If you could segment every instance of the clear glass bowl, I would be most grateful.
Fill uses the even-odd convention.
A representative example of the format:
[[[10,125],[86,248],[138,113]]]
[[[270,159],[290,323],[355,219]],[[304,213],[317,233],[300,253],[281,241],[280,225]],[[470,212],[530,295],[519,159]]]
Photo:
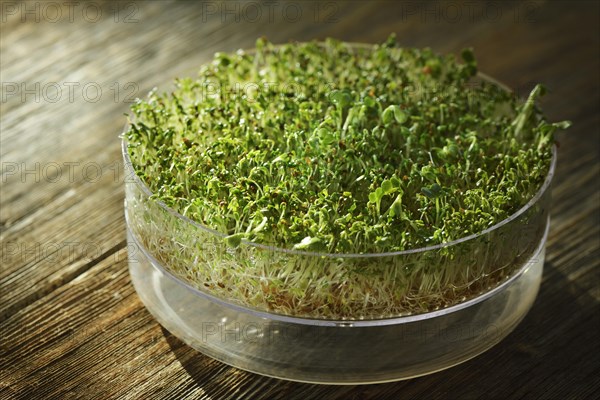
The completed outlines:
[[[374,383],[406,379],[438,371],[463,362],[489,349],[511,332],[526,314],[535,300],[541,280],[549,222],[550,188],[556,162],[556,148],[545,181],[536,195],[523,207],[508,218],[478,234],[440,245],[399,252],[375,254],[330,254],[291,250],[244,241],[234,249],[226,242],[225,235],[193,221],[155,199],[147,185],[139,179],[132,166],[124,137],[122,146],[126,175],[125,211],[129,249],[129,268],[133,284],[145,306],[162,325],[190,346],[218,360],[241,369],[284,379],[315,383],[340,384]],[[481,78],[506,87],[481,73]]]
[[[125,210],[129,248],[129,269],[136,291],[147,308],[163,326],[190,346],[229,365],[261,374],[291,380],[316,383],[341,384],[373,383],[406,379],[438,371],[465,361],[492,347],[516,327],[534,302],[541,280],[549,222],[550,188],[556,161],[555,149],[547,178],[535,197],[509,218],[479,234],[438,246],[387,254],[327,254],[285,250],[244,242],[233,251],[223,239],[223,235],[188,219],[153,198],[149,189],[134,173],[127,151],[127,143],[123,139],[122,148],[127,172]],[[427,277],[471,282],[467,287],[448,287],[443,290],[457,292],[454,303],[438,304],[429,312],[415,313],[400,310],[422,301],[436,304],[436,292],[428,298],[415,299],[399,308],[398,315],[387,315],[389,307],[383,307],[378,314],[360,313],[336,319],[321,318],[270,311],[256,302],[244,305],[243,299],[226,296],[228,288],[215,289],[197,282],[212,282],[226,274],[239,272],[245,285],[256,286],[259,296],[269,299],[270,293],[263,293],[267,276],[244,275],[244,268],[253,263],[260,264],[269,262],[283,267],[312,268],[311,273],[331,273],[331,269],[369,266],[369,279],[378,282],[377,275],[391,277],[394,270],[408,268],[416,264],[434,267],[443,263],[451,276],[441,275],[425,267],[413,271],[412,281],[433,287]],[[186,271],[169,264],[169,259],[190,262]],[[393,281],[402,293],[404,281],[398,278]],[[447,293],[437,293],[439,298],[452,299]],[[378,311],[376,298],[370,304]]]

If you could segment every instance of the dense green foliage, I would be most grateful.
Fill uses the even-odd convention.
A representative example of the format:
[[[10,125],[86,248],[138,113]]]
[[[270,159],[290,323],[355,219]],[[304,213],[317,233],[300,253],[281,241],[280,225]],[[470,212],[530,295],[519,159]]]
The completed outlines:
[[[522,207],[539,189],[549,168],[554,130],[567,125],[547,123],[533,101],[542,94],[542,87],[537,85],[525,103],[493,83],[476,78],[477,67],[472,52],[463,51],[461,64],[452,56],[442,57],[429,50],[399,48],[393,38],[375,47],[355,47],[332,40],[276,46],[260,38],[255,53],[216,54],[213,62],[202,67],[197,79],[179,79],[173,92],[160,94],[156,90],[132,107],[131,124],[126,134],[130,156],[136,172],[159,200],[186,216],[227,235],[229,244],[235,247],[243,240],[302,250],[353,253],[397,251],[450,241],[481,231],[501,221]]]

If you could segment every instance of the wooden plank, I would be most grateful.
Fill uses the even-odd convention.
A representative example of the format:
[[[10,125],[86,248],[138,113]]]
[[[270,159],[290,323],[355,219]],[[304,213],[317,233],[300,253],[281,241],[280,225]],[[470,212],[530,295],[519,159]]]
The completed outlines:
[[[600,343],[598,339],[600,291],[599,136],[600,68],[598,20],[599,6],[594,2],[454,3],[463,16],[454,22],[448,4],[388,1],[358,2],[277,2],[273,18],[253,21],[246,2],[228,2],[234,15],[222,10],[220,2],[97,2],[75,6],[73,22],[66,18],[53,23],[45,2],[3,2],[0,17],[0,66],[2,86],[0,129],[2,175],[0,182],[0,239],[1,245],[0,292],[0,399],[173,398],[224,399],[545,398],[592,398],[600,393]],[[390,32],[397,32],[400,43],[409,46],[430,46],[437,51],[458,53],[462,47],[474,46],[481,68],[523,94],[540,80],[551,89],[542,104],[552,119],[572,119],[575,125],[560,136],[559,162],[553,192],[552,220],[543,284],[536,303],[521,325],[498,346],[463,365],[426,377],[390,384],[345,387],[287,382],[237,370],[194,351],[158,325],[141,304],[128,278],[123,213],[123,182],[118,135],[123,125],[130,95],[141,96],[155,85],[166,87],[174,76],[190,75],[215,52],[252,47],[257,37],[264,35],[277,42],[334,36],[348,41],[373,42],[384,40]],[[284,7],[299,7],[304,14],[297,20],[282,14]],[[99,6],[104,16],[95,21],[91,8],[84,18],[81,8]],[[55,102],[52,86],[55,82],[63,91]],[[502,10],[499,18],[491,18],[494,8]],[[16,83],[21,93],[10,94]],[[24,16],[21,7],[34,11]],[[98,97],[93,90],[98,87],[103,91]],[[71,99],[68,85],[75,85]]]

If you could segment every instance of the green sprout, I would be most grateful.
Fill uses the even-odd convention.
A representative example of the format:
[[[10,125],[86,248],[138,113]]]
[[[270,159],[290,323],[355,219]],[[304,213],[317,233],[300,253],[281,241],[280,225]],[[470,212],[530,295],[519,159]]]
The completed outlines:
[[[196,286],[245,305],[288,314],[328,318],[370,318],[420,312],[450,305],[490,287],[517,269],[534,241],[519,245],[512,237],[493,249],[488,237],[471,243],[408,256],[370,258],[331,257],[331,254],[383,254],[442,244],[482,232],[517,212],[538,192],[550,169],[554,131],[568,127],[568,123],[548,123],[535,103],[544,90],[537,85],[525,102],[492,82],[478,78],[475,58],[471,50],[462,51],[463,64],[448,56],[440,56],[427,49],[399,48],[392,36],[382,45],[359,47],[329,39],[324,42],[294,43],[276,46],[261,38],[254,51],[215,55],[214,61],[201,67],[198,78],[177,79],[174,91],[160,94],[156,89],[133,105],[126,137],[133,171],[153,193],[150,199],[132,185],[128,185],[128,206],[134,232],[157,259]],[[217,233],[206,233],[162,211],[156,200]],[[524,215],[530,225],[545,225],[541,212]],[[318,253],[302,256],[292,251]]]

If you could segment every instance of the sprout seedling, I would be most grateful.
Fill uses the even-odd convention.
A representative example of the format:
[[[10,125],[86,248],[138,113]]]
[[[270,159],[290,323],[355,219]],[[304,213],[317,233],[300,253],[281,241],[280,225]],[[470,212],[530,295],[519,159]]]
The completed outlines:
[[[473,51],[463,51],[461,63],[452,56],[440,56],[427,49],[399,48],[392,36],[385,43],[365,48],[332,40],[276,46],[260,38],[255,51],[216,55],[213,62],[201,67],[198,78],[178,79],[172,93],[151,92],[146,99],[134,103],[126,136],[132,167],[157,200],[192,220],[222,234],[225,250],[215,251],[203,267],[165,235],[160,240],[140,223],[139,235],[160,254],[164,262],[196,284],[247,305],[292,314],[332,317],[387,315],[426,311],[464,297],[458,288],[471,288],[473,282],[502,267],[507,275],[513,269],[480,259],[466,262],[454,248],[441,249],[438,260],[420,259],[409,265],[393,263],[383,272],[382,260],[331,261],[329,267],[319,256],[304,263],[269,254],[269,259],[246,242],[289,250],[333,254],[382,254],[442,244],[482,232],[514,214],[534,196],[546,178],[551,162],[554,131],[569,123],[548,123],[535,103],[544,91],[538,84],[524,102],[496,84],[478,77]],[[241,263],[240,257],[250,251],[253,256]],[[477,250],[476,258],[490,255]],[[206,265],[223,271],[205,271]]]

